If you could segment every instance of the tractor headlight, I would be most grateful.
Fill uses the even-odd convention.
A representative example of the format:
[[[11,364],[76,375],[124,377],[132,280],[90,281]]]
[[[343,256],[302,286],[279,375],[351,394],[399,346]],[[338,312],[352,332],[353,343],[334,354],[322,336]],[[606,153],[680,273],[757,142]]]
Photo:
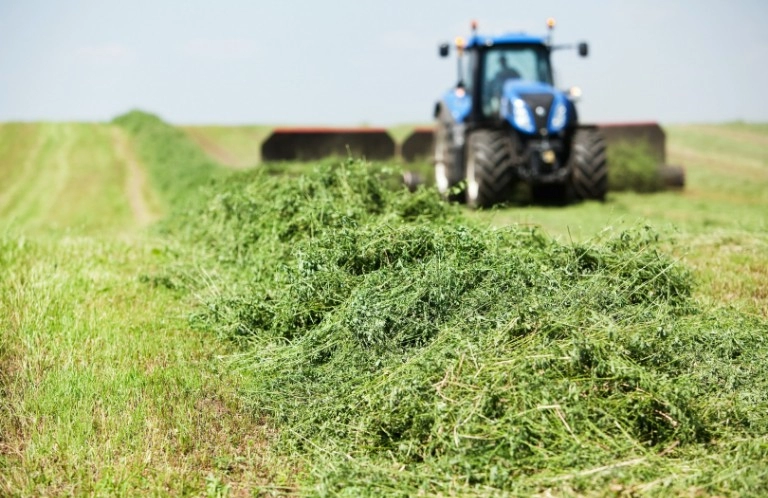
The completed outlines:
[[[558,132],[563,129],[566,123],[567,119],[567,108],[565,104],[561,101],[556,103],[551,113],[550,124],[550,128],[549,126],[551,132]]]
[[[532,120],[530,111],[524,101],[518,98],[513,101],[512,106],[513,107],[512,112],[514,124],[522,131],[532,133],[536,130]]]

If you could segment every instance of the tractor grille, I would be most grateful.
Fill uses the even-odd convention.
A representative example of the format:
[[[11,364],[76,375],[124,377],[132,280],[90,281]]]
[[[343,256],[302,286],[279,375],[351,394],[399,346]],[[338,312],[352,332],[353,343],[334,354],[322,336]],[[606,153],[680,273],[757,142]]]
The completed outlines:
[[[545,93],[543,94],[523,94],[521,96],[533,113],[534,118],[537,130],[546,129],[551,106],[554,99],[552,94]],[[537,113],[536,110],[539,106],[544,109],[543,114]]]

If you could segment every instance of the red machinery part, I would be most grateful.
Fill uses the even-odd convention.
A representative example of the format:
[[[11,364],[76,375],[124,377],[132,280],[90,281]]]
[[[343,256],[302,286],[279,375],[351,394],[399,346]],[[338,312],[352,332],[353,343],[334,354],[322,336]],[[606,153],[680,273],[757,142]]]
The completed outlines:
[[[370,160],[385,160],[393,158],[396,152],[396,146],[386,129],[380,128],[276,128],[261,147],[261,156],[263,161],[314,160],[325,158],[331,156],[342,156],[363,157]]]

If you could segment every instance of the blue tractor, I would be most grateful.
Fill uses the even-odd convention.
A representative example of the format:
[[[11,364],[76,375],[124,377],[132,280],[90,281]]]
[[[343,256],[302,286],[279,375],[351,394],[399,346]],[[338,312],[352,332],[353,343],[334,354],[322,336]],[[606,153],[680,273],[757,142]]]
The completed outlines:
[[[486,207],[507,201],[520,183],[527,183],[535,199],[574,202],[587,199],[604,200],[607,188],[606,144],[596,128],[579,125],[574,101],[576,92],[563,92],[555,88],[550,58],[552,51],[573,46],[551,44],[551,36],[554,20],[548,19],[549,34],[546,38],[517,34],[494,36],[479,36],[474,22],[469,40],[457,39],[455,45],[458,55],[458,82],[435,106],[435,176],[437,187],[446,198],[466,203],[472,207]],[[575,46],[582,57],[587,55],[588,47],[585,42]],[[440,45],[440,56],[449,56],[450,44]]]

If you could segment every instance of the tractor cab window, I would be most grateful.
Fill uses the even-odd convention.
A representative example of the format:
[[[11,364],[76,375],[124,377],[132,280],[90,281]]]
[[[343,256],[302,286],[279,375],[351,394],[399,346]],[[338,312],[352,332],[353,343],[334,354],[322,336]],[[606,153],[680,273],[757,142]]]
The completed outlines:
[[[474,73],[474,67],[477,62],[477,52],[474,50],[470,50],[465,55],[461,65],[459,77],[462,84],[467,93],[471,95],[473,92],[473,80],[472,76]]]
[[[483,111],[485,115],[491,115],[497,112],[504,84],[511,79],[552,84],[552,76],[547,48],[540,45],[502,45],[483,51],[483,74],[481,79],[483,83]]]

